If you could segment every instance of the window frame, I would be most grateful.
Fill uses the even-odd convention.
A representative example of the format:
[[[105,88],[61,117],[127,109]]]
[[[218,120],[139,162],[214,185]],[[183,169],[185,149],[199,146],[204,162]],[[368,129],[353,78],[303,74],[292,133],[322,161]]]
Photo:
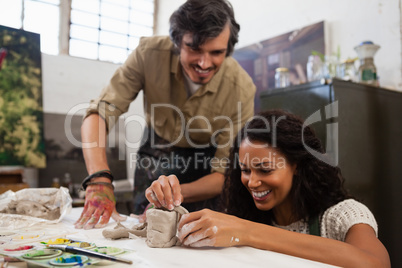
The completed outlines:
[[[53,3],[55,4],[42,0],[28,0],[30,1],[57,6],[59,10],[59,18],[58,49],[58,53],[55,55],[66,55],[70,56],[70,42],[71,38],[70,33],[72,22],[71,23],[72,4],[72,0],[59,0],[59,4]],[[152,35],[156,33],[157,18],[156,17],[159,1],[157,0],[153,0],[153,11],[152,15],[153,19],[153,26],[151,27]],[[20,0],[21,6],[21,12],[20,21],[21,29],[25,30],[24,26],[25,14],[26,10],[25,7],[27,0]],[[125,47],[121,47],[122,49],[126,49],[128,54],[129,54],[131,50],[136,48],[130,48],[128,42]],[[99,52],[99,48],[105,45],[108,46],[107,44],[103,44],[92,42],[90,42],[96,45]],[[101,60],[98,52],[97,58],[92,60],[104,61],[105,62],[111,62],[108,60]],[[73,57],[77,57],[85,59],[92,59],[78,56],[71,56]],[[132,36],[127,34],[128,37],[138,37],[136,36]],[[104,30],[106,33],[111,31]],[[100,28],[99,33],[102,31]]]
[[[72,23],[71,22],[72,0],[67,0],[65,1],[61,0],[61,2],[65,2],[63,6],[60,6],[60,36],[64,37],[62,40],[60,37],[59,44],[59,54],[70,55],[69,50],[70,52],[70,40],[73,39],[82,41],[86,42],[87,41],[75,38],[71,38],[70,33]],[[158,0],[153,0],[153,12],[152,10],[153,25],[151,29],[152,31],[152,35],[154,35],[156,31],[156,23],[157,25],[156,16],[157,8],[158,4]],[[114,47],[113,45],[101,44],[98,42],[96,46],[98,50],[97,52],[97,58],[93,60],[96,60],[110,62],[109,60],[101,60],[102,57],[99,52],[99,49],[104,46],[109,47]],[[127,52],[127,56],[135,47],[130,49],[128,41],[126,48]],[[108,30],[104,30],[105,33],[115,33],[120,34],[116,32],[112,32]],[[78,26],[82,26],[81,24],[75,24]],[[106,15],[103,17],[108,18],[108,16]],[[95,42],[88,42],[93,44]],[[102,32],[100,30],[98,33]],[[67,41],[65,38],[67,36]],[[130,37],[135,37],[134,35]]]

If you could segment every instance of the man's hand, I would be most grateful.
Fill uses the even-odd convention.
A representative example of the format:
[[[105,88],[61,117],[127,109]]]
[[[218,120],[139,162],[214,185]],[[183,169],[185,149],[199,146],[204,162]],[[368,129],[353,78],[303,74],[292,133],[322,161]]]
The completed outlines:
[[[75,224],[75,228],[79,229],[84,228],[84,229],[101,228],[105,226],[109,222],[110,216],[116,221],[124,221],[127,217],[120,216],[117,212],[115,206],[116,201],[114,196],[113,189],[107,186],[103,185],[89,185],[86,190],[85,204],[84,209],[80,217]]]
[[[152,183],[150,187],[145,190],[145,195],[149,202],[158,208],[164,207],[170,210],[173,210],[175,206],[179,206],[183,201],[183,197],[181,193],[181,189],[179,181],[175,175],[166,176],[162,175],[156,180]]]

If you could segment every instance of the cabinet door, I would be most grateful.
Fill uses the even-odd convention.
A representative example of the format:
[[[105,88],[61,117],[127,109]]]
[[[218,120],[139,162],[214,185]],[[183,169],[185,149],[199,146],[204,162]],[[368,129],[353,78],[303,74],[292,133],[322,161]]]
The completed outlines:
[[[379,226],[379,238],[388,249],[393,267],[402,267],[401,243],[402,239],[402,211],[400,207],[402,187],[402,167],[401,163],[402,147],[402,125],[401,121],[402,111],[402,93],[380,88],[342,81],[334,81],[332,85],[335,97],[338,101],[339,107],[339,164],[345,178],[345,185],[351,193],[369,207],[374,214]]]
[[[262,92],[260,96],[261,106],[261,111],[271,109],[283,109],[298,115],[304,119],[306,119],[318,111],[320,111],[323,116],[321,121],[313,124],[311,126],[316,132],[321,141],[323,146],[325,147],[327,140],[326,126],[328,122],[325,119],[324,110],[326,105],[330,104],[333,99],[332,92],[330,85],[321,85],[318,81],[314,82],[292,87],[276,89],[264,92]]]

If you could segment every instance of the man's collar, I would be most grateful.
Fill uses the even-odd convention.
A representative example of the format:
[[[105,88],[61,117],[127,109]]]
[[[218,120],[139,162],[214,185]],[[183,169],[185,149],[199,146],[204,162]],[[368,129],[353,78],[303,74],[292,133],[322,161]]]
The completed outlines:
[[[181,72],[180,59],[179,54],[172,51],[171,69],[171,73],[174,73],[176,76],[177,79],[179,77],[177,76],[179,73],[181,77]]]

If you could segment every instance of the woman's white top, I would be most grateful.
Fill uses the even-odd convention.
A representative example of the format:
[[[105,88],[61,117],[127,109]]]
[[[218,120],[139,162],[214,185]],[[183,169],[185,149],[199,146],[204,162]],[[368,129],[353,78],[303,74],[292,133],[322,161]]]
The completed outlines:
[[[378,226],[374,216],[370,210],[363,204],[353,199],[347,199],[327,209],[320,218],[320,226],[321,236],[324,237],[341,241],[344,241],[348,231],[353,225],[360,224],[366,224],[370,226],[374,229],[376,236],[378,236]],[[277,225],[274,221],[273,226],[287,230],[307,234],[309,233],[309,227],[307,222],[301,220],[286,226]]]

